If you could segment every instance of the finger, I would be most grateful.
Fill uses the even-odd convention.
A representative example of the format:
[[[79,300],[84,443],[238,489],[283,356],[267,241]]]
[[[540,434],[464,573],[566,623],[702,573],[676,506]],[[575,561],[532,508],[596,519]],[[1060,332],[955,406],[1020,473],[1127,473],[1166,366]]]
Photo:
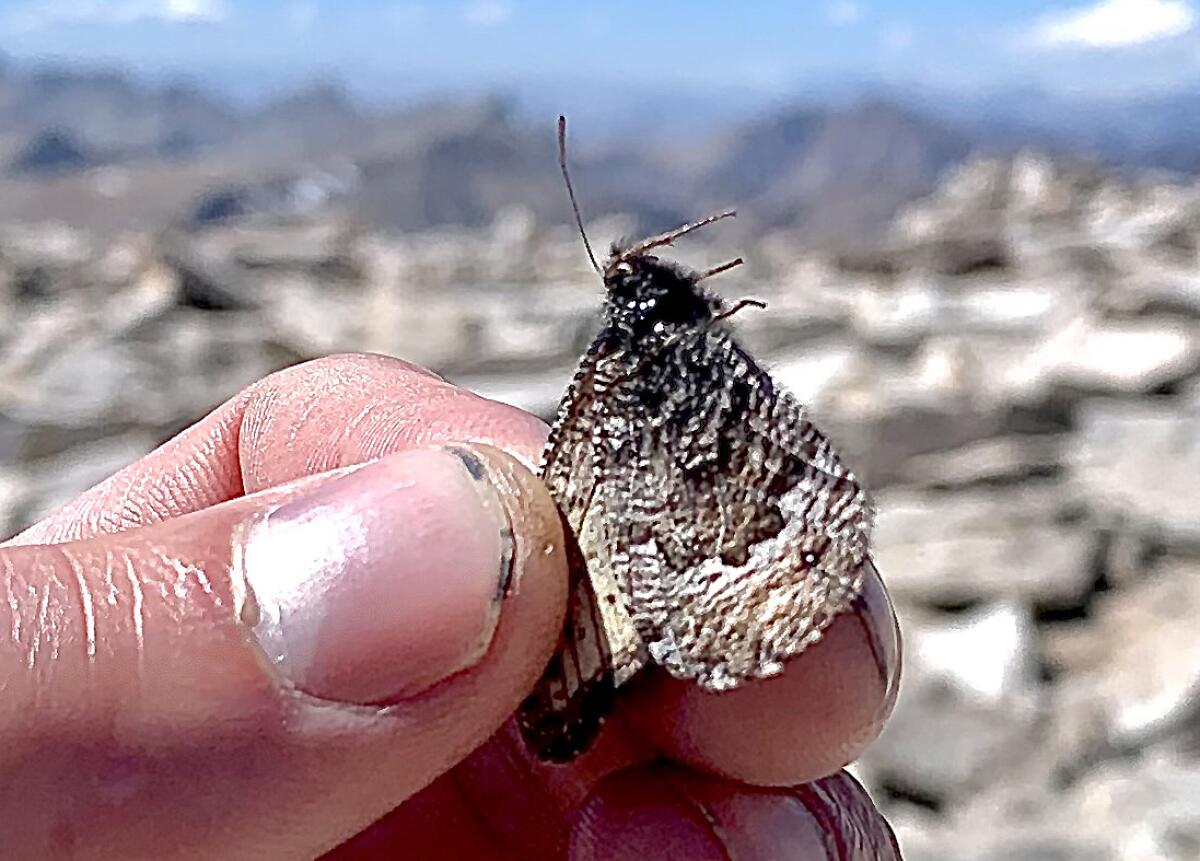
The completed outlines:
[[[530,416],[448,385],[401,362],[377,356],[340,356],[301,365],[265,379],[225,407],[238,422],[219,411],[170,445],[84,497],[84,521],[109,525],[174,514],[204,500],[206,494],[188,494],[188,487],[206,490],[207,497],[254,489],[324,468],[357,462],[408,446],[447,439],[486,438],[531,457],[540,444],[544,427]],[[792,784],[831,773],[850,761],[878,732],[894,702],[899,676],[898,637],[894,615],[873,567],[866,573],[863,599],[833,623],[823,639],[789,664],[782,677],[714,696],[660,674],[622,696],[621,719],[610,722],[605,736],[624,735],[643,744],[637,749],[587,757],[572,770],[583,776],[572,782],[580,788],[604,772],[657,752],[745,781],[769,785]],[[51,522],[21,538],[53,538],[63,529],[70,531],[78,510],[64,510],[65,523]],[[215,493],[220,484],[206,477],[227,474],[233,461],[237,477]],[[772,739],[772,744],[752,744],[754,738]],[[236,444],[217,445],[215,439],[233,440]]]
[[[710,694],[693,684],[657,674],[633,688],[620,713],[636,737],[652,742],[664,755],[712,772],[757,785],[792,785],[831,774],[852,761],[876,738],[894,705],[899,686],[901,664],[898,622],[877,570],[869,561],[865,567],[863,591],[854,604],[831,623],[821,640],[790,661],[780,677],[749,683],[729,692]]]
[[[545,437],[545,426],[533,416],[458,388],[409,363],[379,355],[350,354],[311,361],[264,378],[155,451],[75,499],[11,540],[16,544],[51,543],[74,540],[163,521],[284,482],[425,445],[452,441],[479,442],[506,449],[532,464]]]
[[[0,550],[7,600],[0,602],[0,737],[0,821],[6,822],[5,857],[41,857],[280,858],[311,857],[343,841],[431,782],[486,738],[509,714],[543,668],[559,628],[565,590],[558,516],[540,481],[495,449],[411,450],[350,471],[316,477],[144,528],[56,546],[16,546]]]
[[[445,775],[364,831],[322,857],[321,861],[395,861],[400,858],[410,861],[440,861],[444,859],[468,859],[477,861],[562,861],[565,848],[552,855],[534,855],[505,846],[463,795],[451,775]]]
[[[454,441],[479,443],[500,447],[533,465],[539,458],[547,427],[535,417],[510,406],[491,401],[380,355],[347,355],[309,363],[267,377],[254,388],[254,396],[244,410],[239,439],[239,457],[244,485],[248,492],[302,476],[372,459],[418,446]]]
[[[480,813],[454,772],[444,776],[406,804],[325,857],[324,861],[365,861],[402,857],[415,861],[449,858],[470,858],[485,861],[551,861],[611,858],[760,859],[790,858],[889,861],[901,858],[891,829],[859,784],[844,772],[802,786],[763,790],[657,763],[625,769],[599,782],[561,822],[556,818],[555,805],[542,802],[536,827],[498,829]]]
[[[794,858],[809,861],[894,861],[901,856],[890,828],[858,784],[844,773],[793,789],[767,790],[749,788],[674,768],[661,766],[632,769],[604,780],[585,805],[572,834],[570,856],[573,861],[596,859],[642,861],[648,858],[687,861]]]

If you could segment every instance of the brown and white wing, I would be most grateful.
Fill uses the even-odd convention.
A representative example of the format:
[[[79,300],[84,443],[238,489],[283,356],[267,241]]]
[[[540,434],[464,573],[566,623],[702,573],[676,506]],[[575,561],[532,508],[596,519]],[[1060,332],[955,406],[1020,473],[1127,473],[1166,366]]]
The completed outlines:
[[[544,761],[567,762],[588,748],[598,733],[618,687],[647,662],[647,651],[628,613],[628,583],[620,580],[610,564],[612,513],[605,509],[609,498],[603,479],[606,462],[598,449],[603,440],[606,341],[603,336],[588,351],[562,403],[543,456],[542,477],[558,505],[563,519],[569,566],[568,607],[558,647],[537,685],[518,710],[518,725],[528,746]]]
[[[861,567],[868,550],[872,511],[865,492],[794,398],[780,389],[726,334],[709,332],[680,342],[659,356],[640,381],[642,409],[646,411],[640,461],[618,479],[636,514],[621,521],[618,545],[630,548],[623,566],[631,582],[631,614],[654,660],[675,676],[695,679],[704,689],[726,690],[746,680],[779,674],[785,661],[816,641],[834,616],[849,606],[861,589]]]

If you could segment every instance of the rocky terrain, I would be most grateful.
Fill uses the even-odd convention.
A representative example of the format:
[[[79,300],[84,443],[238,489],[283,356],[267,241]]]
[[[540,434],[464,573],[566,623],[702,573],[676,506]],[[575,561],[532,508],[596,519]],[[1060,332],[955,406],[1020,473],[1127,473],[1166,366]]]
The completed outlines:
[[[1012,160],[970,160],[892,221],[884,241],[841,253],[809,252],[794,228],[763,231],[750,240],[717,227],[677,252],[697,269],[739,253],[749,264],[720,278],[722,293],[765,298],[770,308],[737,317],[744,339],[817,414],[878,494],[877,559],[903,619],[907,652],[903,692],[887,733],[856,767],[894,823],[910,861],[1029,859],[1139,861],[1195,858],[1200,851],[1200,345],[1200,186],[1126,180],[1025,154]],[[192,231],[91,232],[50,220],[0,225],[0,530],[9,533],[139,455],[261,375],[302,359],[342,350],[377,350],[421,361],[461,384],[548,416],[594,326],[598,285],[573,231],[509,207],[479,228],[446,227],[386,235],[337,209],[220,223]],[[616,217],[590,227],[598,247],[631,227]]]

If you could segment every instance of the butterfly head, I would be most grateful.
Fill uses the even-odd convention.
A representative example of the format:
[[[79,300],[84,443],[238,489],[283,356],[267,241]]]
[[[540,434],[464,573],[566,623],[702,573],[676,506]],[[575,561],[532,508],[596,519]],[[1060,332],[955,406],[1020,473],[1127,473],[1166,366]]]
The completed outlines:
[[[607,290],[606,313],[610,321],[629,334],[639,337],[667,337],[676,332],[708,325],[722,312],[723,304],[720,299],[708,293],[699,286],[699,276],[685,268],[648,254],[623,254],[615,247],[613,253],[604,269],[603,276]]]

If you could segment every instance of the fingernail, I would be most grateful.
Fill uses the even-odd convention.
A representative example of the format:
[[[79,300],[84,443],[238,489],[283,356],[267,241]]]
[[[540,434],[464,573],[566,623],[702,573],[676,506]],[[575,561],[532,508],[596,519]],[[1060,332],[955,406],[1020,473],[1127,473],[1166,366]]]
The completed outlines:
[[[901,656],[900,633],[896,615],[879,573],[871,559],[864,561],[863,588],[855,603],[854,610],[863,625],[864,636],[876,664],[884,691],[884,695],[880,702],[878,719],[882,722],[891,714],[898,693],[901,673]]]
[[[826,845],[828,857],[839,859],[872,859],[876,861],[901,861],[900,849],[893,829],[876,807],[862,785],[847,772],[842,771],[819,780],[795,787],[791,791],[792,799],[778,799],[781,803],[789,802],[794,809],[802,809],[817,825]]]
[[[724,845],[729,857],[740,859],[771,859],[787,857],[817,861],[855,857],[843,855],[836,850],[836,834],[824,829],[820,820],[794,798],[749,790],[729,795],[718,803],[707,808],[710,816],[716,817],[727,826],[722,828]]]
[[[726,858],[750,861],[784,858],[838,861],[899,861],[900,857],[893,832],[859,784],[844,771],[791,789],[759,789],[674,769],[665,773],[664,781],[677,798],[693,807],[693,814],[681,818],[680,822],[700,822],[720,842]]]
[[[688,858],[697,861],[760,861],[782,858],[823,859],[840,857],[829,850],[837,828],[829,829],[800,800],[784,791],[757,790],[670,767],[632,769],[604,779],[586,802],[571,836],[572,858],[597,859]]]
[[[747,859],[803,858],[817,860],[840,857],[832,851],[836,828],[829,828],[795,797],[777,791],[736,788],[725,782],[698,775],[677,773],[666,779],[674,792],[691,805],[719,840],[728,858]]]
[[[489,481],[486,459],[468,447],[416,450],[387,457],[290,500],[249,526],[238,555],[246,592],[242,616],[278,673],[299,689],[323,699],[356,703],[383,703],[413,695],[479,662],[491,642],[513,570],[513,540],[504,502]]]

